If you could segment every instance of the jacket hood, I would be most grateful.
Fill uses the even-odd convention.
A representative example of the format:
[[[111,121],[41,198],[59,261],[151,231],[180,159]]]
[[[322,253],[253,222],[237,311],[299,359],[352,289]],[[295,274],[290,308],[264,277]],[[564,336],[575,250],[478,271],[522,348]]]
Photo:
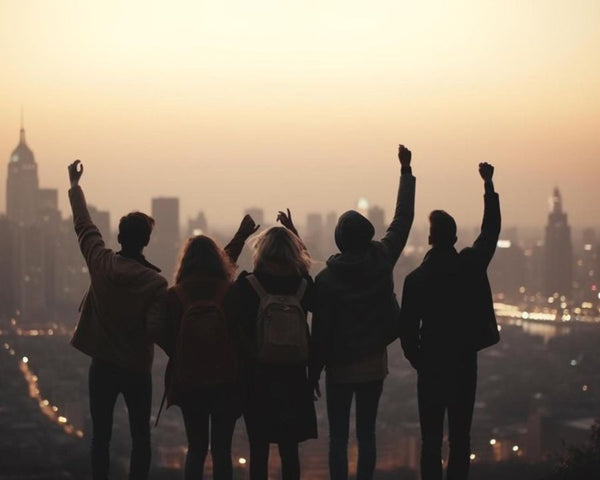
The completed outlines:
[[[374,235],[375,231],[371,222],[357,211],[351,210],[344,213],[339,217],[335,230],[335,241],[341,253],[349,251],[362,251],[366,250]]]

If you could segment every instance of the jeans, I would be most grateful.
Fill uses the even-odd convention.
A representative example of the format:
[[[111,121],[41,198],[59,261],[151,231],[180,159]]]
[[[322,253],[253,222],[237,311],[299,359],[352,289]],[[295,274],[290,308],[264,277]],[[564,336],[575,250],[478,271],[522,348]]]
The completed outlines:
[[[127,407],[132,445],[129,480],[147,480],[149,471],[151,455],[150,438],[150,421],[152,386],[151,374],[128,371],[110,363],[93,358],[89,372],[89,398],[93,429],[91,455],[93,480],[107,480],[109,468],[109,447],[111,438],[114,408],[118,395],[122,393]]]
[[[476,362],[469,365],[465,365],[459,370],[452,372],[419,372],[418,381],[418,400],[422,439],[421,462],[421,480],[442,480],[441,445],[442,447],[444,417],[447,411],[448,416],[449,440],[449,455],[447,471],[447,480],[467,480],[470,464],[470,432],[475,398],[477,373]]]
[[[231,455],[231,444],[237,417],[227,411],[212,411],[201,398],[194,401],[183,401],[181,405],[188,444],[188,450],[186,458],[184,480],[202,480],[205,460],[209,445],[209,422],[210,424],[210,449],[213,462],[213,480],[231,480],[233,475]]]
[[[375,469],[376,459],[376,448],[375,425],[379,401],[383,386],[383,380],[355,383],[326,383],[327,402],[327,408],[329,423],[329,467],[331,480],[348,480],[348,460],[347,451],[349,432],[350,410],[353,396],[356,395],[356,431],[358,443],[358,454],[357,480],[371,480]]]

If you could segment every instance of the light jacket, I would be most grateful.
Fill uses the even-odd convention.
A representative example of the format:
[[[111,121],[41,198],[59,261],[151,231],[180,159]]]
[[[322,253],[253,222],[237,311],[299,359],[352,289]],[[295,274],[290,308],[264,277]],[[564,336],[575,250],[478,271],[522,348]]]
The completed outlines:
[[[78,324],[71,340],[73,346],[89,356],[107,361],[125,369],[140,372],[151,372],[153,357],[153,344],[146,332],[145,319],[147,309],[158,294],[165,291],[167,282],[152,265],[145,261],[141,255],[138,260],[121,255],[106,247],[100,232],[91,219],[82,189],[77,185],[69,190],[69,197],[72,209],[75,232],[90,275],[91,284],[81,305]]]

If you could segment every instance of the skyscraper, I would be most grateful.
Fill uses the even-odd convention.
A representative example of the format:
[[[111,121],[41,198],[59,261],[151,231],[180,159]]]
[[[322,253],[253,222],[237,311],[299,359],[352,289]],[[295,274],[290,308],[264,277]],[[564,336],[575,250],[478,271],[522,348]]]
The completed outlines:
[[[149,261],[155,264],[163,270],[163,274],[168,277],[172,274],[177,260],[177,255],[180,248],[179,206],[179,198],[173,197],[161,197],[152,199],[152,215],[156,223],[155,228],[151,236],[149,247]]]
[[[571,238],[571,232],[568,222],[567,215],[563,210],[561,194],[557,187],[555,188],[551,201],[551,210],[548,216],[548,221],[545,234],[544,266],[543,270],[544,276],[542,283],[543,287],[543,293],[548,296],[556,294],[570,296],[572,292],[572,285],[573,273],[572,269],[573,257]]]
[[[11,221],[18,225],[25,226],[29,226],[35,224],[38,208],[38,192],[39,186],[37,170],[37,165],[35,161],[33,152],[26,143],[24,127],[21,125],[19,143],[12,153],[9,160],[7,181],[6,198],[7,217]]]

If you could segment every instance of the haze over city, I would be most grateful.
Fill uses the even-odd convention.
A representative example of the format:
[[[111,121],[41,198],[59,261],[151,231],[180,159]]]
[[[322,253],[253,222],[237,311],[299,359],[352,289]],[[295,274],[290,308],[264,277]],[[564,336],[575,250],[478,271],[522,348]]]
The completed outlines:
[[[287,206],[301,219],[310,211],[342,211],[355,206],[359,196],[390,210],[396,190],[396,145],[401,142],[411,146],[420,181],[415,224],[424,225],[428,210],[442,206],[453,213],[461,224],[476,225],[481,206],[471,200],[478,195],[475,166],[482,160],[498,164],[497,180],[507,193],[502,207],[506,225],[543,225],[553,186],[559,186],[573,226],[591,226],[600,224],[597,193],[600,95],[599,31],[600,3],[592,1],[534,1],[516,4],[489,2],[381,2],[376,5],[353,1],[297,2],[104,2],[34,2],[3,2],[0,8],[0,47],[4,70],[1,79],[0,144],[5,160],[17,143],[22,104],[28,140],[35,153],[42,185],[60,189],[60,209],[68,212],[65,175],[67,163],[78,157],[86,164],[85,188],[90,201],[112,213],[112,222],[131,208],[149,211],[151,196],[180,196],[182,222],[204,209],[211,225],[234,225],[247,205],[263,206],[268,219]],[[0,169],[0,183],[5,184],[6,169]]]

